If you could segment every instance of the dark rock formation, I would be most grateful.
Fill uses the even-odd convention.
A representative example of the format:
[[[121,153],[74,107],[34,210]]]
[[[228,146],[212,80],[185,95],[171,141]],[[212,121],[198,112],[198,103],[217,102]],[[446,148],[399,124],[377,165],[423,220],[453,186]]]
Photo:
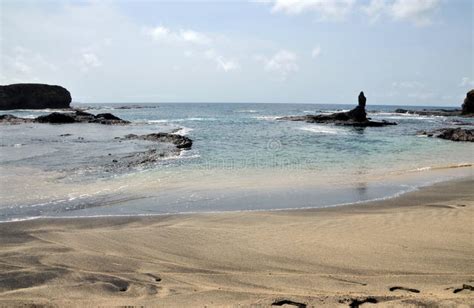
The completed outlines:
[[[21,118],[19,118],[13,115],[9,114],[3,114],[5,115],[0,115],[0,123],[17,124],[29,123],[33,122],[33,119]]]
[[[129,139],[145,140],[159,142],[168,142],[174,144],[177,148],[182,149],[190,149],[192,146],[192,140],[188,137],[175,134],[165,133],[153,133],[145,135],[140,135],[130,134],[125,136],[124,139]]]
[[[433,131],[424,131],[418,132],[418,135],[422,135],[430,137],[435,137],[448,140],[457,141],[474,142],[474,129],[460,128],[444,128]]]
[[[167,133],[151,133],[153,134],[141,135],[129,134],[122,138],[118,137],[114,138],[120,142],[128,140],[143,140],[152,142],[151,146],[145,151],[136,152],[125,156],[119,157],[111,161],[113,163],[108,165],[108,169],[116,171],[122,169],[126,169],[138,167],[143,168],[160,161],[167,157],[179,155],[182,150],[189,150],[192,146],[192,140],[187,137],[179,135]],[[169,143],[173,145],[172,147],[168,147],[164,149],[154,147],[154,143],[162,143]]]
[[[466,116],[470,117],[474,116],[474,89],[467,92],[466,97],[462,105],[462,109],[430,109],[417,110],[403,109],[400,108],[395,110],[395,113],[414,114],[418,115],[433,116]]]
[[[43,109],[47,108],[64,109],[70,107],[71,100],[71,96],[68,90],[60,86],[55,85],[37,84],[11,84],[13,85],[0,86],[0,110],[21,109]]]
[[[474,115],[474,89],[467,92],[466,97],[463,104],[462,105],[462,114],[465,115]]]
[[[70,114],[60,113],[56,112],[47,115],[36,117],[35,122],[41,123],[60,124],[75,123],[76,121],[74,116]]]
[[[365,108],[366,104],[366,98],[363,92],[360,92],[358,99],[358,106],[350,111],[348,113],[349,118],[359,122],[366,122],[367,120]]]
[[[377,127],[391,125],[397,125],[393,122],[383,121],[371,121],[367,118],[365,108],[366,102],[366,98],[363,92],[361,92],[358,99],[359,103],[358,106],[348,112],[339,112],[327,115],[322,114],[318,115],[290,116],[278,118],[277,120],[300,121],[304,121],[310,123],[325,123],[339,125],[361,127]]]
[[[40,116],[34,119],[19,118],[9,114],[0,116],[0,123],[16,124],[36,122],[37,123],[62,124],[77,123],[92,123],[110,125],[117,125],[128,124],[129,122],[125,120],[119,118],[109,113],[106,113],[95,115],[78,110],[74,112],[70,113],[64,113],[54,112],[50,114],[46,115]]]
[[[416,110],[404,109],[400,108],[393,111],[396,113],[406,114],[410,114],[426,116],[460,116],[462,112],[458,109],[451,110],[449,109],[430,109]]]
[[[113,115],[114,114],[108,113],[104,113],[96,115],[91,114],[80,110],[76,110],[74,114],[74,116],[75,122],[80,123],[93,123],[109,125],[128,124],[129,122]]]
[[[103,114],[98,114],[94,117],[98,119],[113,120],[120,120],[118,121],[123,120],[118,117],[110,113],[101,113]]]

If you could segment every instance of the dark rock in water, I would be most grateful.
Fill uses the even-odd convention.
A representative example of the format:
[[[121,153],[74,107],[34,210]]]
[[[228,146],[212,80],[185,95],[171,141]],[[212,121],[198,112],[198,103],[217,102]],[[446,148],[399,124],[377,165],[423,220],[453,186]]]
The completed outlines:
[[[462,105],[462,114],[464,115],[468,115],[473,116],[474,114],[474,89],[471,89],[466,95],[466,97],[463,104]]]
[[[19,118],[12,115],[6,115],[0,116],[0,123],[16,124],[36,122],[39,123],[60,124],[79,123],[92,123],[110,125],[119,125],[128,124],[129,122],[125,120],[119,118],[109,113],[106,113],[95,115],[79,110],[74,111],[76,112],[64,113],[56,112],[46,115],[40,116],[34,119]]]
[[[153,133],[145,135],[140,135],[130,134],[125,136],[124,139],[130,139],[145,140],[159,142],[166,142],[174,144],[177,148],[182,149],[190,149],[192,146],[192,140],[188,137],[175,134],[165,133]]]
[[[5,115],[0,115],[0,123],[13,124],[18,124],[29,123],[33,122],[33,119],[21,118],[15,116],[10,114],[3,114]]]
[[[439,135],[436,136],[439,138],[455,141],[465,141],[474,142],[474,129],[453,128],[449,128],[447,129],[443,129]]]
[[[474,142],[474,129],[454,128],[444,128],[433,131],[424,131],[418,132],[418,135],[423,135],[429,137],[435,137],[448,140],[455,141]]]
[[[365,108],[366,104],[366,98],[363,92],[360,92],[358,99],[358,106],[350,111],[348,113],[349,118],[355,121],[362,122],[368,121],[367,120]]]
[[[70,92],[61,86],[42,84],[28,84],[15,84],[0,86],[0,110],[21,109],[44,109],[48,108],[65,109],[70,107],[71,99]]]
[[[101,118],[107,120],[123,120],[118,117],[110,113],[101,113],[103,114],[98,114],[94,117],[98,119]]]
[[[59,124],[63,124],[72,123],[76,122],[75,118],[72,115],[63,113],[53,112],[52,114],[37,117],[34,122],[42,123]]]
[[[426,116],[459,116],[461,115],[461,111],[457,109],[452,110],[448,109],[432,109],[414,110],[398,108],[393,112],[397,113],[406,114],[410,114]]]
[[[366,102],[366,98],[363,92],[360,92],[358,99],[359,103],[358,106],[348,112],[339,112],[327,115],[322,114],[318,115],[290,116],[278,118],[277,120],[300,121],[304,121],[310,123],[324,123],[347,126],[364,127],[378,127],[390,125],[397,125],[393,122],[383,121],[371,121],[367,118],[365,108]]]
[[[110,113],[104,113],[96,115],[91,114],[80,110],[76,110],[74,116],[74,117],[76,121],[74,122],[83,123],[95,123],[100,124],[111,125],[128,124],[129,122],[118,117]]]

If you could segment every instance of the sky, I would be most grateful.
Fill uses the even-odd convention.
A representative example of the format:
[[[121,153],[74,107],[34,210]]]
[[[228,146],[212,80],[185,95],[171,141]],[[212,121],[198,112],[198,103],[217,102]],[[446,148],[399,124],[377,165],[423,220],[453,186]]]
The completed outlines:
[[[46,1],[0,0],[0,84],[31,82],[63,85],[70,91],[74,102],[92,103],[125,102],[254,102],[277,103],[356,103],[359,91],[364,90],[370,104],[459,106],[469,89],[474,88],[474,73],[473,28],[474,0],[309,0],[225,1]]]

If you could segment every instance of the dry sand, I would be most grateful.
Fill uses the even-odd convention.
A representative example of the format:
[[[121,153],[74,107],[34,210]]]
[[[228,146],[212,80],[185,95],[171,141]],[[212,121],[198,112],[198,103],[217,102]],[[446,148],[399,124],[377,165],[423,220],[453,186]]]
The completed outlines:
[[[315,306],[348,306],[366,300],[381,306],[411,306],[436,305],[450,307],[469,306],[474,303],[474,261],[474,219],[474,182],[472,178],[439,184],[389,200],[327,209],[290,211],[179,215],[144,218],[73,219],[40,220],[0,224],[0,306],[11,306],[28,304],[65,306],[111,306],[120,305],[182,307],[217,306],[270,306],[274,303]]]

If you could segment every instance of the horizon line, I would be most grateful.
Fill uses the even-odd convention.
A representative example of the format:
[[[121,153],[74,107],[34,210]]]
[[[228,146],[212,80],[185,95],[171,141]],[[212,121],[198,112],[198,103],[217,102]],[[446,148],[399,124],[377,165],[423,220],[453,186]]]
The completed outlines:
[[[82,102],[72,101],[71,104],[85,104],[83,105],[92,104],[277,104],[310,105],[357,105],[357,102],[353,103],[316,103],[312,102],[304,103],[282,102],[229,102],[207,101],[197,101],[191,102],[187,101],[171,102],[162,101],[164,102],[135,102],[131,101],[127,102],[121,101],[108,101],[86,102]],[[429,105],[407,104],[367,104],[367,107],[372,106],[401,106],[424,107],[432,107],[441,108],[445,107],[452,108],[461,108],[462,102],[457,105]]]

